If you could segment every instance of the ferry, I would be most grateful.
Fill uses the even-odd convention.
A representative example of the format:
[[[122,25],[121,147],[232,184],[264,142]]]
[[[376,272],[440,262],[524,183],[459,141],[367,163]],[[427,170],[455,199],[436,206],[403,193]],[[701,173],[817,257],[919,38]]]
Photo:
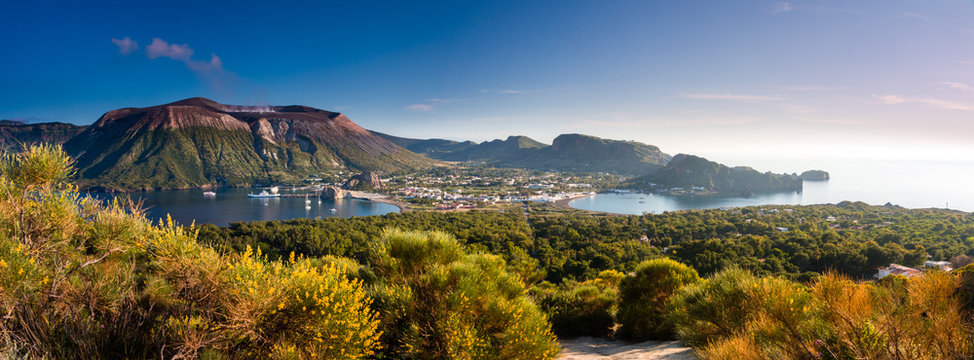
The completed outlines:
[[[281,194],[273,193],[269,193],[265,190],[258,194],[248,194],[248,198],[279,198]]]

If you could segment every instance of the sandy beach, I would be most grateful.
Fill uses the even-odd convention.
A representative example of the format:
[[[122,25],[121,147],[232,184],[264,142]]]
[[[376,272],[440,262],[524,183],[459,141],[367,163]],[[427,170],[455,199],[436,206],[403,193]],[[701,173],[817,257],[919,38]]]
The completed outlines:
[[[612,341],[604,339],[588,337],[581,337],[576,339],[560,340],[562,351],[560,359],[567,360],[691,360],[696,359],[691,348],[678,341],[649,341],[638,343],[631,343],[620,341]]]

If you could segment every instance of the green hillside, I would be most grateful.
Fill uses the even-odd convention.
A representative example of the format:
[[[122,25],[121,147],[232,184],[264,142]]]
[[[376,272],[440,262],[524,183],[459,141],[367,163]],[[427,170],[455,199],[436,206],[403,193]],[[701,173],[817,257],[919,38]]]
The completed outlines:
[[[22,122],[10,120],[2,120],[0,123],[0,149],[7,152],[18,152],[24,149],[25,145],[44,143],[55,144],[62,144],[85,129],[85,127],[71,124],[54,122],[48,123],[27,124]]]
[[[248,107],[224,105],[205,99],[196,98],[154,107],[137,109],[121,109],[107,113],[97,122],[65,144],[65,149],[77,158],[80,186],[108,190],[169,189],[232,185],[249,185],[255,182],[295,181],[326,171],[344,169],[355,171],[368,170],[381,172],[429,166],[436,162],[402,148],[363,129],[341,114],[300,106],[275,107],[268,111],[257,111]]]
[[[718,192],[747,195],[756,192],[802,190],[802,180],[795,174],[785,174],[763,173],[748,167],[731,167],[696,156],[680,154],[673,157],[667,165],[655,174],[634,179],[629,183],[635,188],[649,188],[651,183],[663,188],[695,186]]]

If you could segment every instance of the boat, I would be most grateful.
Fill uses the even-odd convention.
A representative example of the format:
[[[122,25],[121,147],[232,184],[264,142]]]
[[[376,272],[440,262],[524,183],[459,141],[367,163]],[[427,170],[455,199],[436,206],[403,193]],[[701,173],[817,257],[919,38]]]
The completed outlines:
[[[336,213],[337,211],[337,209],[333,208],[332,207],[329,211],[332,213]]]
[[[250,198],[279,198],[281,194],[273,193],[269,193],[265,190],[258,194],[252,194],[254,193],[248,194],[249,199]]]
[[[216,193],[212,191],[207,191],[203,192],[203,197],[206,198],[211,198],[216,196]]]

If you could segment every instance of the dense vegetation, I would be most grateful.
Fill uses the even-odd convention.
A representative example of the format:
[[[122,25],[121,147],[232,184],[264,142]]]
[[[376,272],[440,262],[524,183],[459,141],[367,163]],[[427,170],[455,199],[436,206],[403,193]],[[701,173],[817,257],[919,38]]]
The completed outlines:
[[[362,218],[239,223],[226,227],[181,227],[168,222],[152,226],[136,209],[119,202],[104,204],[82,197],[65,180],[71,176],[70,160],[56,147],[39,146],[0,160],[0,314],[0,356],[7,358],[389,358],[549,359],[557,355],[555,336],[593,335],[628,339],[683,339],[705,359],[964,359],[974,357],[974,264],[951,273],[929,271],[916,278],[891,276],[877,282],[860,281],[892,261],[912,266],[928,259],[970,262],[974,241],[974,214],[942,210],[916,210],[851,203],[825,206],[781,206],[681,212],[639,216],[600,216],[539,206],[513,207],[503,212],[411,213]]]
[[[389,231],[374,238],[361,265],[353,259],[330,256],[312,258],[293,254],[272,261],[258,249],[245,246],[241,252],[219,252],[196,241],[196,230],[167,222],[152,226],[137,209],[115,202],[107,205],[80,195],[65,180],[71,175],[70,160],[57,147],[39,146],[17,155],[7,155],[0,162],[0,315],[0,358],[166,358],[243,359],[457,358],[552,359],[558,352],[547,318],[526,295],[519,275],[507,273],[507,264],[498,256],[468,253],[449,234]]]
[[[808,206],[776,206],[686,211],[640,216],[595,216],[573,212],[549,214],[532,204],[529,226],[520,208],[514,207],[505,212],[476,211],[463,213],[414,212],[361,218],[235,223],[225,229],[206,224],[199,229],[202,241],[241,250],[250,245],[274,257],[293,251],[311,256],[333,255],[350,257],[363,261],[369,242],[388,227],[416,230],[440,230],[454,235],[472,250],[501,254],[508,262],[533,263],[544,273],[542,278],[554,283],[570,280],[592,280],[604,269],[631,273],[641,261],[664,256],[689,265],[705,276],[733,264],[759,275],[778,275],[807,282],[816,274],[832,270],[856,278],[869,278],[880,267],[893,263],[916,266],[927,260],[947,260],[962,255],[974,255],[974,214],[936,209],[908,209],[846,202],[836,205]]]

